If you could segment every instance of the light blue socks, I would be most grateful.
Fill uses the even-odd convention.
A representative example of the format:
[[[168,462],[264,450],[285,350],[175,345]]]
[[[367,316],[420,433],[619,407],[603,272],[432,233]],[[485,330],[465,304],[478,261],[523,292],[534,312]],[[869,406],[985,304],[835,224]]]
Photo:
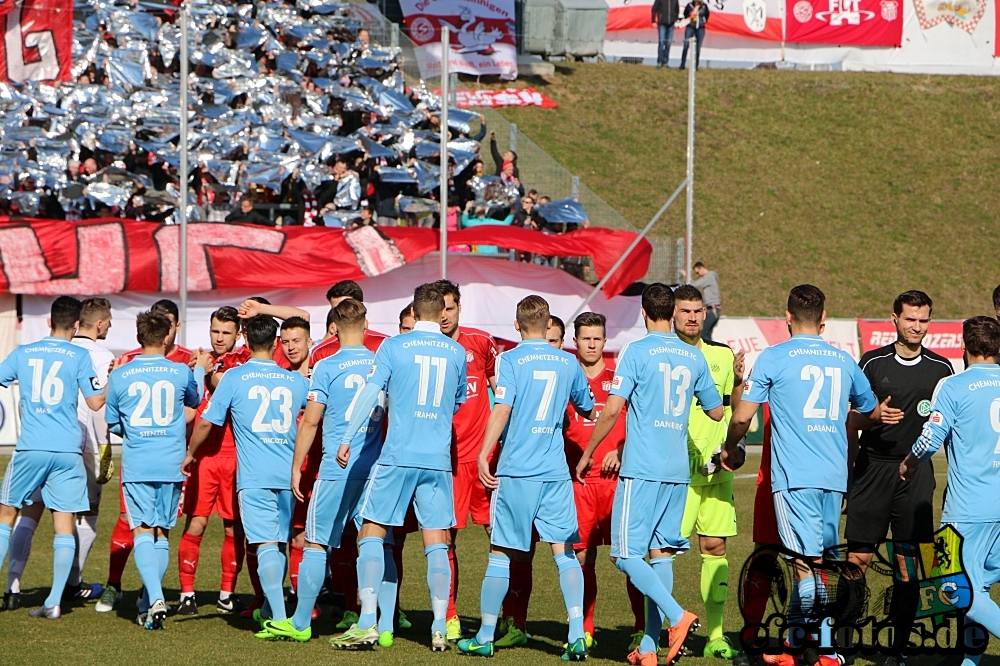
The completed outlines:
[[[276,544],[260,545],[257,550],[258,568],[258,576],[270,609],[271,617],[274,621],[282,621],[286,619],[286,614],[282,587],[285,573],[285,565],[286,559]]]
[[[583,590],[584,586],[582,568],[572,551],[566,551],[553,557],[559,572],[560,585],[568,615],[569,623],[568,640],[572,643],[584,637],[583,610]]]
[[[364,630],[377,624],[378,595],[384,575],[384,539],[376,537],[367,537],[359,540],[358,547],[359,556],[357,561],[358,577],[358,591],[360,603],[360,614],[358,626]]]
[[[303,552],[303,557],[299,570],[298,586],[297,593],[298,597],[296,609],[292,618],[292,623],[296,630],[302,631],[311,625],[312,613],[325,577],[327,554],[325,550],[316,548],[306,547]]]
[[[446,616],[451,584],[451,569],[447,554],[448,548],[447,544],[442,543],[425,546],[424,552],[427,559],[427,583],[430,595],[433,618],[431,633],[437,632],[446,633]]]
[[[44,606],[50,608],[60,605],[63,592],[71,569],[75,560],[76,544],[73,534],[63,535],[55,534],[53,544],[53,581],[49,596],[45,599]]]
[[[476,636],[476,641],[480,646],[493,641],[500,611],[509,587],[510,569],[510,559],[504,555],[490,554],[481,592],[481,626]]]
[[[384,563],[384,570],[383,577],[378,594],[378,629],[380,634],[386,632],[394,633],[394,617],[398,586],[398,575],[393,556],[392,547],[387,544],[383,547]]]

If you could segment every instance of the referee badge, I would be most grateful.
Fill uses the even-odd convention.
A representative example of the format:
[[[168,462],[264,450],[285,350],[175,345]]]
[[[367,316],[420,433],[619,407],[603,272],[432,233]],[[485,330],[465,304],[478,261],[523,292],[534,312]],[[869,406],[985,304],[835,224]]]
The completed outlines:
[[[917,406],[917,413],[922,417],[928,416],[931,412],[931,402],[925,399],[920,401]]]

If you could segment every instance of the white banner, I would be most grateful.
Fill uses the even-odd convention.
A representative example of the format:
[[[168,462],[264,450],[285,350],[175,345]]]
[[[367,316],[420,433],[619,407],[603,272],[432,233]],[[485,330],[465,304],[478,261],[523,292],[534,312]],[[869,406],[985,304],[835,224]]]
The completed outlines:
[[[789,339],[786,321],[781,318],[722,317],[713,332],[713,340],[729,345],[734,351],[741,350],[745,352],[747,369],[750,370],[761,350]],[[827,319],[823,338],[832,345],[848,353],[857,361],[861,355],[858,340],[858,328],[856,319]]]
[[[477,75],[498,75],[502,78],[512,80],[518,77],[514,5],[513,0],[401,0],[400,4],[409,35],[415,46],[415,54],[421,75],[425,79],[439,77],[441,72],[441,27],[448,27],[450,32],[449,71]]]

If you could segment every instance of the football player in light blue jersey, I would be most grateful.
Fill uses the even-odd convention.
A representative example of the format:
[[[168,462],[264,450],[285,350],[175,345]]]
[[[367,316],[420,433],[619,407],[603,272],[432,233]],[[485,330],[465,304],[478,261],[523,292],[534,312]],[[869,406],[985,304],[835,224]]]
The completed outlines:
[[[966,617],[986,628],[995,637],[1000,637],[1000,608],[990,598],[990,587],[1000,581],[1000,440],[1000,368],[997,364],[1000,347],[1000,322],[985,316],[977,316],[963,322],[963,345],[967,367],[963,373],[940,380],[933,395],[931,413],[910,453],[900,466],[900,477],[909,481],[921,461],[928,460],[947,440],[948,480],[941,523],[952,525],[962,537],[961,559],[972,586],[972,604]],[[963,666],[974,666],[982,659],[980,655],[966,655]]]
[[[340,548],[345,529],[356,522],[363,490],[381,450],[384,399],[370,411],[368,420],[354,437],[343,459],[338,458],[341,440],[351,418],[357,397],[365,385],[365,379],[374,363],[375,355],[364,346],[367,310],[361,301],[346,298],[332,309],[331,322],[335,325],[341,348],[336,353],[322,360],[314,367],[307,404],[296,438],[292,470],[292,489],[299,501],[307,501],[301,489],[302,465],[313,444],[320,421],[323,428],[323,456],[308,507],[305,524],[305,546],[299,572],[297,607],[293,616],[284,622],[266,621],[263,628],[275,637],[305,642],[311,638],[312,613],[325,576],[327,564],[327,548]],[[392,645],[393,615],[396,597],[396,576],[391,547],[387,544],[384,557],[386,573],[378,592],[379,632],[374,637],[384,644]],[[361,595],[369,594],[370,590],[360,590]],[[351,529],[349,538],[356,536]]]
[[[213,427],[223,427],[230,414],[237,454],[237,489],[241,519],[248,544],[256,547],[259,578],[266,600],[263,608],[255,610],[254,617],[262,626],[257,638],[272,640],[274,636],[263,630],[264,619],[285,620],[286,616],[282,586],[286,567],[285,549],[291,537],[291,523],[294,498],[291,488],[291,470],[298,415],[307,403],[308,383],[303,374],[281,368],[273,361],[279,324],[272,317],[258,314],[247,321],[245,337],[252,356],[246,363],[224,374],[193,433],[183,468],[186,474],[197,450],[208,437]]]
[[[847,485],[848,443],[846,426],[849,407],[872,420],[879,419],[879,405],[866,376],[848,354],[828,344],[820,337],[825,321],[825,296],[813,285],[799,285],[789,292],[786,317],[792,339],[764,350],[758,358],[744,387],[742,399],[732,416],[721,461],[727,469],[734,469],[734,456],[760,404],[770,403],[772,438],[771,482],[778,530],[784,546],[802,556],[795,569],[799,582],[793,589],[788,614],[790,620],[810,619],[817,595],[816,580],[809,563],[821,561],[825,549],[837,545],[843,494]],[[770,666],[794,666],[795,658],[788,654],[764,656]],[[821,666],[837,664],[837,655],[821,655]]]
[[[690,406],[695,396],[706,414],[717,422],[724,417],[723,403],[702,352],[670,332],[675,303],[673,293],[668,286],[656,282],[643,289],[642,312],[648,335],[625,346],[620,352],[610,394],[576,470],[577,479],[583,483],[594,452],[613,427],[627,403],[627,433],[612,512],[612,560],[648,599],[647,628],[640,644],[628,657],[629,664],[656,665],[658,641],[665,617],[670,623],[667,664],[674,662],[690,630],[697,627],[697,616],[681,608],[672,596],[673,580],[672,562],[674,554],[688,550],[688,540],[680,534],[690,479],[687,439]]]
[[[167,613],[161,582],[169,561],[169,532],[176,521],[182,486],[181,462],[184,458],[187,417],[185,407],[193,409],[199,405],[204,388],[205,371],[212,366],[211,356],[204,352],[197,352],[194,372],[185,365],[165,360],[166,341],[172,325],[168,317],[145,311],[136,320],[137,339],[143,351],[133,361],[112,371],[108,379],[106,419],[110,429],[123,437],[122,460],[123,492],[129,526],[133,530],[135,560],[145,591],[140,602],[138,623],[148,629],[161,629]]]
[[[567,464],[562,431],[567,405],[571,402],[584,418],[595,418],[595,402],[585,374],[573,354],[553,349],[545,338],[551,322],[548,302],[532,294],[518,303],[515,325],[523,340],[512,350],[502,353],[498,360],[495,405],[489,418],[478,458],[479,477],[486,488],[494,492],[491,503],[491,551],[481,594],[482,624],[475,638],[458,640],[458,649],[465,653],[492,657],[495,631],[501,607],[509,586],[511,560],[516,552],[525,553],[531,551],[533,527],[541,541],[550,542],[569,619],[569,634],[563,660],[585,660],[589,650],[583,627],[583,573],[572,547],[579,539],[575,499]],[[505,429],[506,433],[495,476],[490,471],[489,457]]]
[[[455,524],[451,467],[452,418],[467,395],[466,354],[463,347],[439,331],[445,305],[443,294],[432,284],[424,284],[415,289],[413,306],[417,324],[409,334],[385,340],[380,347],[364,387],[357,398],[352,417],[341,438],[339,457],[346,461],[355,435],[367,422],[383,390],[390,406],[388,434],[362,499],[360,514],[363,521],[359,536],[358,580],[361,611],[358,623],[332,641],[335,647],[343,648],[372,643],[379,633],[376,624],[377,592],[384,578],[383,547],[388,528],[403,525],[407,509],[412,500],[421,530],[428,567],[428,583],[433,614],[432,651],[446,651],[446,616],[451,575],[447,554],[449,529]]]
[[[75,557],[74,513],[89,511],[87,477],[80,445],[83,436],[77,417],[78,396],[82,394],[90,409],[97,411],[105,404],[105,394],[101,389],[88,353],[70,342],[78,328],[82,302],[69,297],[60,297],[53,301],[49,323],[51,335],[37,342],[19,345],[0,365],[0,385],[7,387],[17,380],[20,390],[21,433],[0,487],[0,568],[6,557],[14,524],[20,509],[30,502],[31,495],[40,487],[44,504],[52,510],[54,530],[53,584],[43,606],[30,612],[31,617],[59,618],[61,598]]]

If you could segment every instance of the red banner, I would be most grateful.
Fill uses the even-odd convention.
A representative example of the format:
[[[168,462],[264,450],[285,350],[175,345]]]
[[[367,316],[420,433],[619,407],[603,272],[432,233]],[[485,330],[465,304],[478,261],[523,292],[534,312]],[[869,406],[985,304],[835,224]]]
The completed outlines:
[[[458,90],[456,94],[458,108],[519,106],[536,106],[544,108],[557,108],[558,104],[549,97],[531,87],[518,89],[510,88],[503,90]],[[435,93],[439,94],[441,89],[436,89]]]
[[[70,80],[73,42],[73,0],[0,0],[0,29],[4,37],[0,50],[0,81],[13,82],[61,80]]]
[[[786,38],[788,42],[867,46],[901,46],[903,25],[902,0],[786,0]]]
[[[922,342],[925,347],[949,359],[963,359],[962,344],[962,321],[933,321],[930,326],[928,333]],[[879,320],[858,320],[862,348],[864,352],[894,343],[897,338],[896,328],[891,321]]]
[[[368,227],[349,232],[334,229],[297,227],[277,229],[251,225],[201,224],[188,227],[188,287],[191,292],[230,288],[300,288],[378,275],[438,249],[439,231],[430,228]],[[0,223],[0,293],[89,295],[125,292],[169,292],[178,290],[179,260],[179,227],[112,218],[80,222],[41,220]],[[484,226],[449,234],[449,242],[458,245],[492,245],[551,256],[592,256],[597,276],[603,277],[635,238],[635,233],[592,228],[554,236],[520,228]],[[645,276],[652,250],[649,243],[643,239],[602,290],[609,298]]]

